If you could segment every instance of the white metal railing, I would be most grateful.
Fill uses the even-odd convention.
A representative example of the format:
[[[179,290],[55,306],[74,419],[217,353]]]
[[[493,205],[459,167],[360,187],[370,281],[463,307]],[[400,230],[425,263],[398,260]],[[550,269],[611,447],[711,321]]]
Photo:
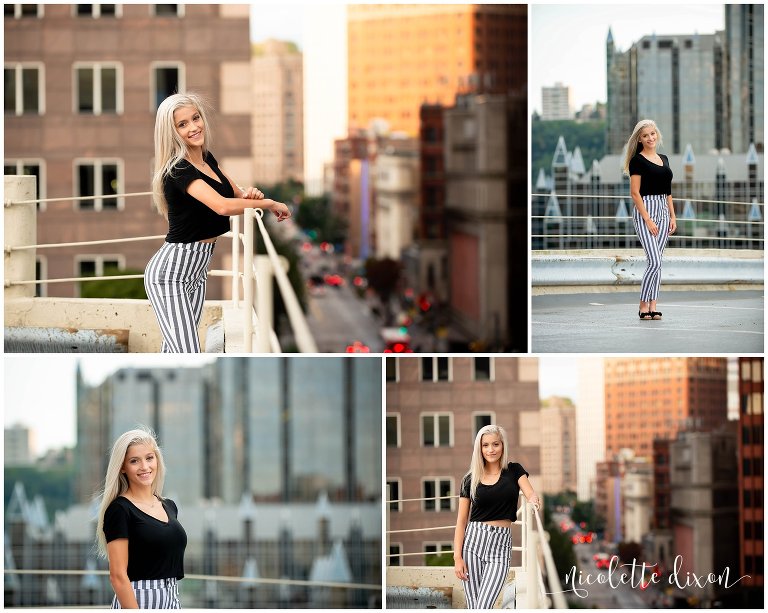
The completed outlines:
[[[512,524],[521,526],[521,545],[511,547],[511,551],[521,552],[522,561],[522,575],[528,583],[526,591],[528,595],[526,608],[568,608],[558,576],[548,539],[548,534],[544,529],[538,510],[525,499],[524,495],[520,492],[521,503],[517,510],[517,518]],[[386,532],[387,552],[385,556],[388,567],[390,559],[395,558],[400,559],[412,556],[426,556],[446,554],[454,554],[453,550],[405,552],[389,554],[390,535],[439,530],[455,530],[455,525],[413,529],[390,529],[392,509],[390,505],[406,502],[418,502],[430,500],[455,499],[457,495],[389,500],[389,485],[387,491],[387,511]]]
[[[263,209],[247,209],[243,215],[243,233],[240,232],[240,216],[232,216],[232,230],[222,236],[232,238],[231,251],[231,270],[209,270],[209,276],[231,277],[232,307],[242,312],[243,350],[247,353],[254,352],[254,333],[257,332],[258,343],[255,352],[280,352],[281,348],[273,326],[272,275],[275,278],[284,303],[298,349],[302,352],[317,352],[317,347],[297,298],[263,221]],[[8,233],[6,229],[4,250],[6,257],[6,268],[10,258],[16,253],[30,253],[33,261],[37,250],[62,248],[86,245],[90,246],[127,243],[163,239],[165,235],[160,235],[45,244],[9,244]],[[6,289],[19,286],[110,280],[142,279],[144,274],[56,278],[50,279],[11,278],[6,272],[4,283]],[[6,181],[4,206],[7,210],[20,205],[91,200],[97,196],[36,199],[17,199]],[[258,220],[259,231],[267,252],[266,256],[255,256],[255,242],[254,217]],[[149,196],[151,191],[98,196],[103,199]],[[244,271],[239,270],[241,245]],[[240,289],[241,282],[243,287],[243,299],[241,304]]]
[[[633,202],[628,193],[603,194],[593,193],[553,193],[532,193],[532,249],[593,249],[638,247],[632,221]],[[765,207],[761,187],[743,201],[680,196],[674,198],[678,230],[668,239],[671,247],[764,249],[764,221]]]

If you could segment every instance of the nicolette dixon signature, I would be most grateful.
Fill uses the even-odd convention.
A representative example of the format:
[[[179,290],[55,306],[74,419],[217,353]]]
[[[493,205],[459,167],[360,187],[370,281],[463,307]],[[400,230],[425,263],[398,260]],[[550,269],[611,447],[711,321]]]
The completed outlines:
[[[613,555],[606,574],[601,573],[594,577],[590,572],[585,574],[577,570],[575,566],[565,575],[565,583],[571,586],[571,591],[580,598],[587,598],[588,590],[580,586],[599,584],[607,584],[614,589],[623,584],[629,585],[633,588],[646,587],[651,584],[660,584],[663,580],[660,575],[652,574],[649,579],[645,579],[646,572],[650,572],[653,566],[644,562],[640,563],[633,559],[631,563],[620,564],[618,556]],[[681,573],[683,558],[679,554],[675,559],[672,571],[668,578],[669,585],[675,585],[682,589],[688,587],[703,588],[709,584],[718,584],[728,589],[750,575],[743,576],[730,583],[730,569],[726,566],[721,574],[711,573],[700,575],[690,572]]]

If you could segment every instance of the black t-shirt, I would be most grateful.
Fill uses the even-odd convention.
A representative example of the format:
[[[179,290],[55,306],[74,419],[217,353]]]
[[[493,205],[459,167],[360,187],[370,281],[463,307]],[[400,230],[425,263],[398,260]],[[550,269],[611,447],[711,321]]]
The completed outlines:
[[[200,171],[187,160],[180,161],[163,180],[163,192],[168,205],[169,230],[165,240],[170,243],[190,243],[219,236],[230,230],[229,217],[220,215],[204,204],[187,193],[187,188],[193,180],[202,179],[222,196],[229,198],[234,197],[234,190],[219,168],[216,160],[210,152],[206,152],[205,160],[221,181],[217,181]]]
[[[510,462],[507,468],[501,471],[498,481],[492,485],[478,483],[475,500],[471,501],[471,509],[469,521],[483,522],[504,519],[515,521],[519,494],[519,486],[518,481],[521,476],[528,474],[520,464]],[[468,473],[463,480],[459,497],[470,498],[471,477]]]
[[[180,579],[184,577],[183,558],[188,536],[177,519],[178,511],[174,502],[169,499],[161,500],[169,521],[165,523],[142,511],[125,497],[119,495],[106,509],[104,520],[104,531],[107,542],[122,538],[128,538],[128,576],[131,581],[151,579],[164,579],[173,578]]]
[[[667,156],[659,153],[664,165],[660,166],[650,161],[638,153],[629,161],[629,170],[630,176],[637,175],[641,176],[640,191],[640,196],[653,195],[672,195],[671,186],[673,175]]]

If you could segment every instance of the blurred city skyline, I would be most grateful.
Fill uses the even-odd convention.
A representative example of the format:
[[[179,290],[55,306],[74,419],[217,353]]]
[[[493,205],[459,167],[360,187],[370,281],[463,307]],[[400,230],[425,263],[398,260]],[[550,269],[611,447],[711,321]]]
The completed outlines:
[[[571,88],[571,102],[575,110],[597,101],[605,103],[607,98],[606,77],[606,39],[610,28],[617,49],[625,50],[645,35],[684,34],[711,34],[724,28],[724,5],[706,2],[695,4],[664,4],[663,17],[649,5],[574,4],[564,5],[531,3],[529,17],[529,106],[531,111],[542,112],[541,88],[559,82]]]

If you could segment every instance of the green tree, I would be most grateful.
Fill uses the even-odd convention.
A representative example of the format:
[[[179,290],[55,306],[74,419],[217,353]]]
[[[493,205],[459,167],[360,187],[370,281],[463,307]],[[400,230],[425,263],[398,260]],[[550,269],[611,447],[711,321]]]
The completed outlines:
[[[453,554],[446,552],[447,553],[434,554],[430,554],[426,555],[426,566],[454,566]]]
[[[368,258],[365,263],[366,276],[370,287],[374,290],[379,297],[384,309],[384,320],[386,325],[390,324],[392,320],[392,316],[389,304],[391,297],[399,284],[402,268],[402,264],[395,260],[388,258],[380,259]]]
[[[333,213],[329,196],[323,195],[318,197],[305,197],[300,200],[295,216],[295,222],[306,232],[313,236],[319,241],[326,241],[333,244],[343,243],[346,239],[348,230],[348,225],[345,219]]]
[[[73,466],[68,465],[60,468],[43,470],[36,467],[6,467],[4,471],[5,489],[5,509],[7,507],[15,485],[18,481],[23,484],[27,498],[32,501],[38,495],[44,500],[49,520],[53,517],[56,511],[68,509],[75,502],[73,493],[75,475]]]

